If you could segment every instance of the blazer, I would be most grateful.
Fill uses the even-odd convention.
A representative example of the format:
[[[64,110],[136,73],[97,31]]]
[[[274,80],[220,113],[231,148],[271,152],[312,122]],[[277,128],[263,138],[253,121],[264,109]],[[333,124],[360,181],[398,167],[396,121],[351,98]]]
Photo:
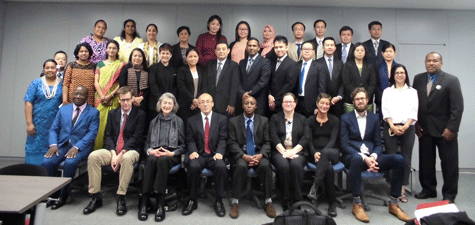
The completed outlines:
[[[372,102],[373,96],[376,86],[376,79],[375,72],[373,66],[368,62],[364,60],[361,75],[360,74],[358,68],[354,60],[349,60],[344,66],[342,72],[342,82],[344,87],[344,91],[345,95],[343,97],[344,102],[348,103],[352,103],[351,97],[351,93],[355,88],[360,87],[364,87],[368,93],[369,104],[373,103]]]
[[[342,60],[342,43],[336,45],[336,51],[334,53],[334,57],[340,60]],[[354,54],[355,46],[352,42],[350,45],[350,49],[349,49],[347,57],[347,62],[350,57],[352,58],[353,54]]]
[[[229,149],[233,156],[234,160],[237,160],[247,153],[245,149],[246,143],[246,129],[244,115],[242,114],[237,116],[230,119],[228,123],[228,143]],[[253,135],[254,141],[256,146],[255,151],[256,154],[262,154],[264,158],[270,158],[270,145],[269,126],[268,119],[265,117],[254,113]]]
[[[275,70],[277,61],[272,62],[271,68],[272,68],[271,72],[270,87],[269,93],[275,98],[275,102],[277,106],[281,106],[283,99],[283,95],[288,92],[292,92],[299,78],[292,72],[296,63],[288,54],[284,59],[279,66],[277,70]]]
[[[163,93],[169,92],[176,95],[176,71],[171,63],[166,67],[160,62],[152,65],[149,69],[149,84],[150,92],[149,105],[149,109],[155,111],[158,100]]]
[[[295,146],[300,144],[304,149],[297,154],[304,156],[308,156],[308,143],[309,139],[308,134],[308,126],[305,116],[295,112],[292,124],[292,145]],[[278,153],[277,152],[276,147],[279,143],[283,145],[285,141],[286,135],[286,125],[284,112],[279,112],[273,115],[270,121],[270,133],[271,139],[272,149],[275,150],[274,154]]]
[[[172,46],[172,56],[170,60],[170,64],[171,62],[175,69],[176,70],[177,70],[186,64],[183,63],[183,60],[180,47],[180,43],[178,43]],[[189,48],[194,48],[196,47],[188,43]]]
[[[239,77],[240,84],[238,92],[238,98],[242,98],[243,94],[246,92],[251,91],[250,95],[257,99],[257,108],[263,110],[267,107],[267,88],[271,74],[271,70],[270,61],[258,54],[250,69],[248,74],[246,70],[247,64],[249,57],[248,57],[240,61],[239,66],[240,70]]]
[[[99,111],[90,105],[86,105],[86,107],[78,118],[74,127],[72,126],[73,102],[60,108],[49,131],[49,145],[56,144],[58,148],[69,143],[73,146],[77,147],[79,151],[83,151],[90,152],[94,145],[99,126]]]
[[[373,44],[372,39],[366,40],[363,44],[368,52],[369,52],[369,59],[372,65],[380,65],[384,60],[383,56],[382,55],[382,48],[384,45],[390,43],[386,41],[381,39],[380,39],[378,47],[378,54],[376,57],[375,53],[375,49]]]
[[[194,152],[196,152],[201,156],[205,154],[204,148],[205,144],[204,137],[204,126],[201,113],[195,114],[187,120],[186,127],[186,145],[187,151],[185,159],[185,165],[189,160],[189,155]],[[209,143],[209,147],[212,155],[219,153],[224,156],[226,152],[227,128],[227,117],[218,113],[213,111],[211,118],[210,126]]]
[[[371,112],[367,111],[366,122],[366,127],[364,137],[362,140],[356,116],[354,111],[350,112],[342,115],[341,117],[340,130],[340,134],[341,150],[343,155],[360,153],[360,147],[364,144],[369,150],[369,154],[375,153],[379,156],[382,152],[382,147],[380,125],[380,121],[379,116]]]
[[[427,72],[416,75],[412,86],[417,90],[419,101],[418,121],[422,128],[424,133],[427,134],[427,131],[431,136],[438,137],[442,137],[443,132],[446,128],[453,132],[458,132],[464,107],[462,94],[459,79],[455,76],[442,71],[437,73],[437,77],[433,85],[429,96],[427,98],[427,86],[428,76]]]
[[[343,63],[340,59],[337,59],[334,55],[333,59],[332,64],[333,62],[332,78],[330,78],[330,74],[325,57],[323,57],[317,60],[316,61],[319,67],[321,76],[324,76],[326,80],[325,89],[326,89],[326,93],[333,97],[339,96],[344,97],[344,89],[342,83],[342,76],[341,76],[344,64]]]
[[[177,101],[180,107],[180,108],[184,108],[189,109],[191,105],[194,98],[194,92],[195,90],[193,81],[193,77],[190,70],[188,66],[183,66],[178,70],[176,80],[177,78],[177,90],[178,94]],[[202,93],[202,89],[204,77],[204,69],[197,65],[197,71],[199,79],[198,80],[198,89],[196,99]]]
[[[288,48],[288,52],[287,52],[289,57],[293,60],[296,61],[298,61],[302,59],[302,55],[301,53],[299,58],[297,52],[298,49],[295,41],[294,41],[290,43],[289,42]]]
[[[124,145],[123,149],[130,150],[135,150],[138,152],[142,151],[145,136],[144,132],[145,128],[145,123],[146,115],[144,111],[134,106],[133,106],[127,118],[124,128],[123,133]],[[122,113],[120,106],[118,108],[111,110],[108,115],[107,122],[104,134],[104,143],[103,148],[110,150],[116,150],[116,146],[118,138],[120,134]]]
[[[239,79],[239,65],[235,62],[230,59],[226,59],[226,61],[222,67],[221,73],[217,85],[216,82],[217,68],[218,60],[212,60],[207,63],[205,71],[205,75],[206,79],[204,79],[203,84],[203,92],[211,95],[215,104],[214,110],[222,114],[227,115],[226,109],[228,105],[236,108],[236,103],[238,87]]]
[[[312,60],[311,64],[308,71],[305,83],[304,94],[304,102],[305,108],[308,114],[314,114],[314,111],[317,97],[321,93],[326,93],[326,77],[319,73],[318,64],[316,60]],[[294,88],[294,95],[299,96],[300,81],[301,79],[300,77],[303,59],[295,64],[293,73],[297,78],[297,82]]]

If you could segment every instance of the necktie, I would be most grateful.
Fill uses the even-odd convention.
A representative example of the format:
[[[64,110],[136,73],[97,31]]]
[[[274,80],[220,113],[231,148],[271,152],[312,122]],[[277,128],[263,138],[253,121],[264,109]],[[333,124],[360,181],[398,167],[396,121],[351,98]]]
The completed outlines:
[[[246,70],[247,73],[249,73],[249,72],[254,60],[251,58],[249,58]]]
[[[78,106],[76,109],[76,113],[72,120],[72,126],[74,127],[75,124],[79,116],[80,112],[80,108]]]
[[[342,44],[343,46],[342,55],[342,59],[343,63],[346,63],[347,59],[347,55],[346,46],[347,48],[346,44]]]
[[[319,41],[318,43],[317,50],[317,54],[316,59],[318,59],[322,57],[323,57],[323,50],[322,41]]]
[[[426,90],[427,88],[427,96],[431,95],[430,94],[433,83],[433,77],[429,75],[429,81],[428,79]]]
[[[253,156],[255,153],[255,149],[253,135],[251,127],[252,120],[250,118],[247,122],[246,135],[246,150],[248,155]]]
[[[204,133],[205,137],[204,137],[205,139],[205,153],[210,154],[211,152],[209,148],[209,137],[210,127],[208,117],[205,117],[206,122],[205,125],[205,135]]]
[[[329,73],[330,75],[330,80],[332,80],[332,71],[333,69],[332,60],[330,57],[328,60]]]
[[[374,42],[375,52],[376,57],[378,54],[378,52],[379,42],[377,41]]]
[[[282,60],[278,59],[276,65],[275,71],[277,71],[277,70],[281,63],[281,61]]]
[[[218,83],[218,79],[219,81],[220,74],[222,70],[222,64],[223,63],[219,62],[218,65],[216,79],[216,86]]]
[[[296,44],[297,46],[297,52],[298,60],[300,58],[301,50],[301,48],[302,44]]]
[[[304,62],[303,68],[302,68],[300,76],[300,83],[299,94],[302,94],[303,92],[304,75],[305,73],[305,67],[307,63],[308,62]]]
[[[127,119],[127,114],[124,113],[123,118],[124,116],[123,122],[121,126],[120,132],[119,135],[117,142],[116,150],[116,154],[119,154],[122,150],[124,146],[123,132]]]

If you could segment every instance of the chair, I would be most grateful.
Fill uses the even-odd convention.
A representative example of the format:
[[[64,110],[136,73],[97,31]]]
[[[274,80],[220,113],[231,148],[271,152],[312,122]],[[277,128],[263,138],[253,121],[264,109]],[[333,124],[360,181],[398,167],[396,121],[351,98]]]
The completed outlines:
[[[249,198],[249,199],[254,201],[256,204],[257,208],[262,209],[263,207],[262,202],[258,199],[257,195],[264,195],[262,191],[256,191],[252,189],[252,179],[258,177],[257,171],[253,168],[249,168],[247,172],[246,188],[244,192],[241,195],[241,196]]]
[[[208,168],[204,168],[201,173],[200,177],[202,178],[200,184],[200,188],[199,186],[198,192],[203,198],[205,194],[206,196],[206,197],[210,199],[214,199],[213,194],[209,192],[205,191],[205,187],[208,180],[208,178],[213,177],[214,175],[213,171],[209,170]]]
[[[73,184],[73,181],[77,180],[77,178],[78,178],[86,173],[87,173],[87,158],[84,160],[83,160],[77,164],[74,175],[73,175],[70,188],[70,192],[73,189],[77,189],[82,191],[86,191],[87,193],[88,188],[88,184],[86,183],[78,184]],[[64,165],[65,161],[63,161],[58,165],[57,169],[60,173],[60,177],[64,177]],[[50,198],[50,200],[58,200],[56,199]]]
[[[338,186],[336,187],[342,187],[342,173],[345,167],[343,163],[341,162],[336,163],[338,164],[333,165],[334,172],[337,174],[338,174]],[[306,172],[313,171],[311,172],[316,172],[316,164],[308,162],[307,163],[304,167],[304,171]],[[308,196],[312,201],[315,205],[318,201],[316,201],[320,198],[321,194],[322,193],[318,193],[316,197],[314,197],[310,195]],[[336,201],[337,203],[340,208],[344,209],[346,207],[343,205],[343,201],[338,197],[337,196]],[[323,185],[322,183],[321,186]]]
[[[362,195],[360,196],[364,207],[365,211],[370,211],[371,207],[366,203],[365,198],[372,198],[374,199],[383,201],[383,206],[388,206],[388,201],[384,198],[375,194],[374,194],[370,191],[365,191],[364,186],[364,182],[368,182],[368,181],[380,179],[384,179],[384,173],[380,173],[365,171],[364,170],[361,174],[362,182],[361,189],[362,187]],[[353,194],[349,193],[339,197],[342,199],[351,198],[353,198]],[[349,168],[348,170],[346,167],[342,170],[347,174],[349,173]],[[347,189],[349,185],[349,179],[347,179]]]

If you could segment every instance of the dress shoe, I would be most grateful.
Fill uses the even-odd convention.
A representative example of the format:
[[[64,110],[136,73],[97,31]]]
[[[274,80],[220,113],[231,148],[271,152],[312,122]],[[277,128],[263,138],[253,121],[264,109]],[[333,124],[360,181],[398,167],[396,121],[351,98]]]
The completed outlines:
[[[311,188],[308,195],[306,196],[310,199],[316,199],[317,189],[317,187],[315,183],[311,186]]]
[[[54,210],[61,208],[65,203],[66,199],[65,197],[59,197],[57,201],[56,201],[52,204],[51,209]]]
[[[265,204],[264,209],[266,213],[267,216],[271,218],[275,218],[276,216],[275,208],[274,207],[272,203],[273,202],[270,202]]]
[[[163,205],[159,205],[158,204],[157,209],[155,216],[155,220],[156,222],[160,222],[164,220],[165,218],[165,210]]]
[[[198,208],[198,205],[196,201],[194,200],[188,200],[186,204],[185,203],[185,207],[182,211],[182,214],[185,215],[189,215],[195,210]]]
[[[411,218],[400,208],[398,204],[393,203],[389,203],[389,212],[394,215],[399,219],[405,222],[407,222],[411,220]]]
[[[127,212],[127,208],[125,200],[123,197],[119,197],[118,201],[117,202],[117,207],[116,214],[120,216],[126,214]]]
[[[86,215],[92,213],[98,208],[102,206],[102,199],[96,198],[92,198],[92,199],[88,205],[84,208],[83,213],[84,214]]]
[[[233,203],[230,210],[229,215],[231,218],[235,219],[239,217],[239,205],[237,203]]]
[[[337,216],[337,212],[336,207],[337,209],[337,203],[335,202],[333,202],[329,204],[328,213],[327,211],[328,216],[335,217]]]
[[[283,211],[287,211],[291,208],[292,204],[291,201],[285,201],[282,203]]]
[[[437,194],[435,193],[431,193],[427,191],[423,190],[422,191],[416,194],[415,193],[415,198],[418,199],[436,198],[437,196]]]
[[[216,201],[214,205],[214,208],[215,212],[218,217],[224,217],[225,215],[225,209],[222,201]]]
[[[138,215],[138,219],[141,221],[146,221],[148,218],[148,208],[146,204],[141,204],[139,208]]]
[[[364,208],[362,204],[353,204],[353,208],[352,211],[356,218],[357,219],[362,222],[369,223],[369,218],[365,212]]]

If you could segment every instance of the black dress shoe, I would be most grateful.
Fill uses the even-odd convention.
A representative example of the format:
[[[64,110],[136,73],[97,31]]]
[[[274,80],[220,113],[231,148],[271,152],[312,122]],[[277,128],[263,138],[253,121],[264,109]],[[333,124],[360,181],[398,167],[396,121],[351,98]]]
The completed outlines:
[[[418,199],[422,199],[433,198],[437,197],[437,193],[430,193],[427,191],[424,190],[420,192],[416,194],[415,193],[415,198]]]
[[[61,198],[58,198],[58,200],[52,204],[51,209],[54,210],[58,209],[64,205],[66,200],[67,199],[63,197],[59,197]]]
[[[163,205],[159,205],[158,204],[157,209],[155,216],[155,220],[156,222],[160,222],[164,220],[165,218],[165,210]]]
[[[337,204],[336,202],[331,202],[333,203],[330,203],[327,214],[328,214],[328,216],[332,217],[336,217],[337,215],[337,210],[336,212]]]
[[[224,203],[223,205],[222,201],[216,201],[214,205],[215,212],[218,217],[224,217],[226,212],[225,208],[224,207]]]
[[[185,207],[182,212],[183,215],[190,215],[194,210],[198,208],[198,205],[196,201],[194,200],[188,200],[186,204],[185,203]]]
[[[119,197],[118,201],[117,202],[117,207],[116,214],[120,216],[126,214],[127,212],[127,208],[126,203],[124,198]]]
[[[138,219],[141,221],[146,221],[148,218],[148,208],[146,204],[141,204],[141,206],[139,208],[138,215]]]
[[[102,206],[102,199],[96,198],[92,198],[92,199],[88,205],[84,208],[83,213],[84,214],[86,215],[91,213],[95,211],[98,208]]]

